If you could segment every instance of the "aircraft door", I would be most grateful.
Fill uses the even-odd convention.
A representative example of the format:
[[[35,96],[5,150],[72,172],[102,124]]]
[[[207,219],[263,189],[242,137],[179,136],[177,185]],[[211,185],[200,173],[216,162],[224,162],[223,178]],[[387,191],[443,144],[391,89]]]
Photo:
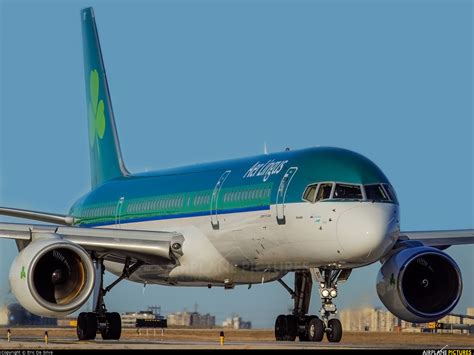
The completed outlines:
[[[277,223],[281,225],[286,223],[285,212],[285,204],[286,194],[290,183],[293,177],[299,168],[295,167],[290,167],[285,173],[280,183],[277,193],[276,199],[276,203]]]
[[[223,173],[220,177],[215,186],[211,197],[210,209],[211,221],[212,228],[215,230],[219,229],[218,211],[219,199],[219,195],[222,187],[225,181],[229,175],[231,171],[229,170]]]
[[[115,214],[115,224],[117,229],[121,229],[121,219],[122,209],[124,202],[125,198],[123,197],[121,197],[117,203]]]

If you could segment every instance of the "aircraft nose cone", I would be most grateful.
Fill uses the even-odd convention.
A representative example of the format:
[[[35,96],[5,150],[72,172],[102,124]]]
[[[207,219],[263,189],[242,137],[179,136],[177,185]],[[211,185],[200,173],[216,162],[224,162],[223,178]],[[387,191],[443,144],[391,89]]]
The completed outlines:
[[[397,240],[399,232],[399,228],[398,207],[393,204],[382,204],[374,203],[372,204],[366,204],[349,210],[342,213],[338,220],[337,227],[337,236],[344,252],[344,256],[354,262],[372,262],[377,260],[389,250]]]

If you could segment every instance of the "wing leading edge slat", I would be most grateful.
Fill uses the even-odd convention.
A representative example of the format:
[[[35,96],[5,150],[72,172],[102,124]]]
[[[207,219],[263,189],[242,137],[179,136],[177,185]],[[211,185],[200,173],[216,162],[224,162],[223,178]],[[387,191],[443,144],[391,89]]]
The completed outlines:
[[[474,244],[474,229],[467,229],[463,230],[455,230],[433,231],[417,231],[401,232],[400,234],[399,241],[408,240],[414,241],[418,241],[422,243],[427,246],[439,247],[440,246],[464,245],[469,244]]]

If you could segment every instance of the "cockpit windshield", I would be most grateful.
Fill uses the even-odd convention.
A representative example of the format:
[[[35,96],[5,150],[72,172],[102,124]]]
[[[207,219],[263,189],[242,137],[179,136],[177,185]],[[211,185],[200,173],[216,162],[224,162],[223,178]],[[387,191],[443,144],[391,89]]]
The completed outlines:
[[[382,185],[389,196],[390,200],[396,203],[398,203],[398,199],[394,189],[393,188],[390,184],[382,184]]]
[[[332,188],[334,184],[332,183],[319,183],[321,184],[317,184],[309,185],[306,189],[303,195],[303,199],[309,202],[314,203],[321,200],[329,199],[331,196]]]
[[[335,189],[333,197],[333,199],[340,199],[359,200],[363,199],[361,187],[360,185],[354,185],[337,183]]]
[[[397,197],[392,186],[388,184],[372,184],[362,185],[345,183],[339,182],[335,183],[331,182],[322,182],[308,185],[303,194],[303,200],[313,203],[325,200],[354,200],[361,201],[384,202],[391,202],[398,203]]]
[[[320,183],[319,186],[315,201],[317,201],[325,199],[329,199],[331,195],[333,184],[331,183]]]
[[[367,200],[378,201],[390,201],[389,195],[387,193],[382,186],[382,185],[378,184],[374,184],[372,185],[366,185],[364,186]]]

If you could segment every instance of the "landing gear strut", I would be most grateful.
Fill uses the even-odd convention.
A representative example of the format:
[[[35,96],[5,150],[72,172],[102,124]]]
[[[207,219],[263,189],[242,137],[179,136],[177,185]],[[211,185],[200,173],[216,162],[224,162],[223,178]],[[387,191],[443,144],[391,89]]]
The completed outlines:
[[[116,285],[125,278],[127,278],[139,268],[142,264],[141,262],[137,262],[130,266],[130,259],[127,258],[125,262],[124,268],[121,276],[110,285],[105,288],[103,286],[103,280],[105,269],[103,263],[103,259],[97,259],[94,261],[99,271],[97,277],[99,277],[99,283],[96,294],[94,294],[94,312],[84,312],[80,313],[77,322],[77,335],[79,340],[92,340],[96,338],[96,335],[99,331],[104,340],[116,340],[120,339],[121,333],[121,318],[119,313],[115,312],[107,312],[104,300],[105,295]]]
[[[277,341],[294,341],[298,335],[299,341],[312,341],[321,342],[325,333],[329,342],[339,342],[342,337],[342,326],[340,321],[335,318],[328,319],[337,313],[336,305],[331,301],[337,297],[337,283],[346,281],[350,274],[351,270],[331,269],[312,269],[295,272],[295,286],[294,291],[283,281],[279,279],[280,284],[288,291],[294,300],[294,308],[291,315],[279,315],[276,320],[275,325],[275,337]],[[319,284],[319,288],[322,304],[319,317],[315,315],[307,315],[310,303],[313,280],[314,278]]]

